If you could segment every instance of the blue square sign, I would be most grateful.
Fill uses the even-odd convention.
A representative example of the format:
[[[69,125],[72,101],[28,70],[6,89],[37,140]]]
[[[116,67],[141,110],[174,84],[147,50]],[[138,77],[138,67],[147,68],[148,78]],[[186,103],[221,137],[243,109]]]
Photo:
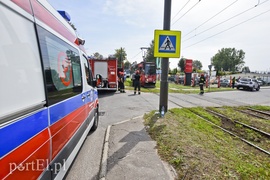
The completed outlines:
[[[177,31],[161,30],[155,30],[154,47],[154,57],[158,57],[179,58],[180,56],[180,47],[181,31]]]

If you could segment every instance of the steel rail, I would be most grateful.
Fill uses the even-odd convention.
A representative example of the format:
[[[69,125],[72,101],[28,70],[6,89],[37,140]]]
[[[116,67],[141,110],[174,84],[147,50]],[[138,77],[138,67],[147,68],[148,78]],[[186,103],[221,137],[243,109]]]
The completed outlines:
[[[265,111],[256,110],[251,108],[247,108],[247,109],[252,111],[255,112],[266,115],[270,117],[270,113],[264,112]],[[267,120],[269,120],[268,118]]]
[[[263,119],[268,120],[266,117],[260,116],[259,115],[248,112],[247,112],[243,110],[236,110],[245,114],[248,114],[255,117]]]
[[[225,132],[226,132],[235,137],[246,143],[251,146],[270,156],[270,152],[254,144],[243,138],[242,138],[239,136],[235,134],[230,131],[226,130],[227,129],[220,127],[222,126],[219,126],[203,117],[197,113],[191,110],[190,111],[195,114],[202,119],[214,126],[224,131]]]
[[[259,133],[260,133],[265,136],[270,137],[270,133],[263,131],[254,127],[241,122],[236,120],[233,120],[221,114],[214,111],[212,111],[208,109],[205,111],[207,111],[211,113],[226,119],[232,121],[230,122],[236,123],[248,128],[253,130]]]

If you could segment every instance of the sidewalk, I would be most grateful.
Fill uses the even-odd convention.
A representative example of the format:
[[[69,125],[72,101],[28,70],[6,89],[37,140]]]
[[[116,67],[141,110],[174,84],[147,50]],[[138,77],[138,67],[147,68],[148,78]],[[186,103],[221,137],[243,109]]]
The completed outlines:
[[[107,129],[103,151],[102,164],[100,174],[100,179],[115,180],[126,180],[124,179],[133,180],[152,180],[150,179],[159,180],[171,180],[175,179],[175,174],[168,164],[162,161],[157,153],[156,147],[156,142],[152,140],[146,131],[144,126],[142,116],[134,119],[128,120],[108,127]]]

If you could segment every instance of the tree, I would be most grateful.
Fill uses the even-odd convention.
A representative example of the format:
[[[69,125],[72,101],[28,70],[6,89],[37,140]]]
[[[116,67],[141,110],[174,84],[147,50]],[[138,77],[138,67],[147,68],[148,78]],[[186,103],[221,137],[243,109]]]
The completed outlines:
[[[246,73],[250,73],[250,70],[248,66],[246,66],[242,68],[242,72]]]
[[[185,58],[182,57],[182,59],[181,57],[178,63],[178,67],[180,68],[180,72],[184,72],[185,68]]]
[[[170,70],[172,69],[169,69],[169,74],[173,74],[173,75],[177,74],[177,68],[173,68],[175,69]]]
[[[197,71],[202,69],[202,63],[198,60],[194,60],[192,64],[193,68],[193,72],[197,72]]]
[[[240,70],[243,66],[245,64],[244,60],[245,56],[245,52],[242,50],[237,50],[234,48],[221,48],[223,49],[219,50],[217,54],[211,58],[212,65],[214,65],[216,70],[220,71],[222,69],[225,71],[230,71],[235,72]]]
[[[96,52],[92,54],[94,55],[93,56],[98,59],[103,59],[103,55],[102,55],[97,52]]]
[[[145,58],[146,60],[146,62],[156,62],[156,57],[154,57],[154,40],[152,40],[151,44],[150,42],[150,47],[147,49],[147,53]]]
[[[124,69],[130,69],[131,65],[132,64],[128,61],[125,61],[124,65]]]
[[[126,61],[126,57],[127,55],[125,49],[121,47],[120,49],[115,49],[115,54],[114,55],[118,60],[118,67],[122,67],[122,65],[124,61],[125,59]]]

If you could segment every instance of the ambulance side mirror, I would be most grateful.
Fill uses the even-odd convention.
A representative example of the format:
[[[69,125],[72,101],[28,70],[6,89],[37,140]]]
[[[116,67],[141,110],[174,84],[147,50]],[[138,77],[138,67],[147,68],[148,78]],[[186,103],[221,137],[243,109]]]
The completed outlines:
[[[96,79],[93,79],[91,83],[92,87],[96,87]]]

